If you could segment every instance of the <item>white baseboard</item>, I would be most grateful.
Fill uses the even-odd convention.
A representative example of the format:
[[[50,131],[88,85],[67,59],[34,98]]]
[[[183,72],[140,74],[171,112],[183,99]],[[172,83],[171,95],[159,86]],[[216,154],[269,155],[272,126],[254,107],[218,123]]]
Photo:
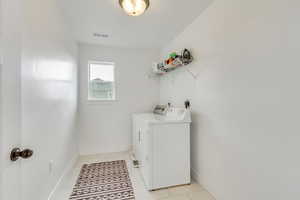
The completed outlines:
[[[200,176],[198,171],[192,168],[191,169],[191,175],[192,179],[208,192],[212,197],[216,200],[215,196],[210,192],[209,191],[203,184],[201,184],[200,180]]]
[[[194,181],[196,181],[199,185],[200,183],[200,175],[199,174],[195,169],[191,168],[191,176]]]
[[[50,194],[48,198],[48,200],[51,200],[53,197],[53,195],[57,190],[61,184],[63,180],[67,175],[74,167],[76,163],[79,158],[79,156],[74,157],[70,162],[69,162],[67,166],[63,172],[63,173],[54,187]]]

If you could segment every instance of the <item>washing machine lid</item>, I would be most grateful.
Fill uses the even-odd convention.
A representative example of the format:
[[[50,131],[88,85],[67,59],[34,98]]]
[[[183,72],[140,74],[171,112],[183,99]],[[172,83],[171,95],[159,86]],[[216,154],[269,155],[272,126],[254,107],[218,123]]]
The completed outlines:
[[[174,108],[169,109],[165,115],[161,115],[152,113],[145,113],[135,114],[135,116],[137,116],[141,119],[146,121],[149,123],[153,124],[170,123],[191,123],[191,114],[190,109],[180,108],[176,108],[172,107]]]

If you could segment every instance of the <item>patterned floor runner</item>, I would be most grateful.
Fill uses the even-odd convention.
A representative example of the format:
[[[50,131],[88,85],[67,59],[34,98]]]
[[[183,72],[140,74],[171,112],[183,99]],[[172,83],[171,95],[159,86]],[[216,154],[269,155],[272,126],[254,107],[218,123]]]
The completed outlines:
[[[120,161],[102,162],[101,163],[87,164],[83,165],[79,177],[71,195],[70,200],[134,200],[134,194],[132,185],[126,165],[125,159]]]

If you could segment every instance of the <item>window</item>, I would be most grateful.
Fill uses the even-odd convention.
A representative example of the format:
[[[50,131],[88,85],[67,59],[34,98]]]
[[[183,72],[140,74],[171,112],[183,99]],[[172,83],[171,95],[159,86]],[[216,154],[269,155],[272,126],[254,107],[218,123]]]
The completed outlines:
[[[89,69],[88,90],[88,99],[91,100],[95,100],[106,101],[115,100],[115,68],[114,63],[102,62],[89,62]]]

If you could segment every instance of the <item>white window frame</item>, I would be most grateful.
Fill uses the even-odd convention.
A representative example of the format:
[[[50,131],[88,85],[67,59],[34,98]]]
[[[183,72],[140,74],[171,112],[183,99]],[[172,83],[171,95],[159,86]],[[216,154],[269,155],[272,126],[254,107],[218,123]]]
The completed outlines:
[[[88,70],[87,79],[88,77],[87,84],[87,100],[90,102],[112,102],[117,101],[117,92],[116,75],[116,66],[115,62],[100,61],[90,60],[88,62]],[[112,96],[115,98],[109,99],[100,99],[90,98],[89,92],[90,90],[90,83],[89,85],[90,77],[90,65],[92,64],[113,65],[114,77],[114,86],[113,84],[114,92],[113,90],[114,95]]]

